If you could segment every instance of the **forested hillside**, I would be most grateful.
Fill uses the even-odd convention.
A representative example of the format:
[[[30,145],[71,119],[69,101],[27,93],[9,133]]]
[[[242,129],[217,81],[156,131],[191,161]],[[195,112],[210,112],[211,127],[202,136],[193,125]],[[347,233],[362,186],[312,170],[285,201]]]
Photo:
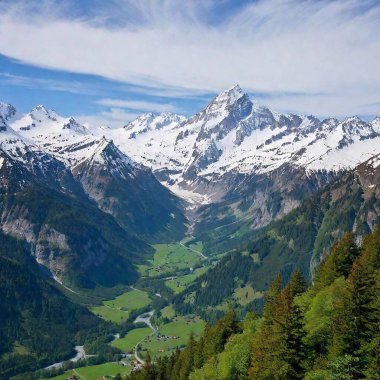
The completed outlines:
[[[276,218],[280,225],[295,224],[301,224],[296,215],[306,222],[305,229],[302,233],[307,238],[307,244],[316,243],[312,248],[313,253],[329,248],[332,242],[342,233],[354,227],[359,234],[369,232],[379,221],[380,167],[377,163],[379,159],[378,154],[355,168],[340,175],[319,191],[315,190],[308,193],[313,195],[305,197],[305,189],[300,188],[299,181],[293,182],[294,178],[286,179],[289,193],[299,193],[297,199],[304,199],[292,217],[284,216]],[[234,216],[227,213],[227,205],[218,207],[222,210],[218,213],[215,205],[204,207],[194,232],[195,239],[204,242],[206,255],[214,255],[234,249],[241,250],[256,239],[258,229],[255,225],[256,211],[247,212],[246,208],[254,201],[247,199],[240,199],[240,204],[236,205],[237,211]],[[279,203],[286,202],[286,195],[272,190],[268,203],[262,204],[266,213],[277,208]],[[272,222],[271,226],[277,226],[276,222]],[[260,231],[267,231],[266,227]],[[291,209],[291,204],[286,208]],[[277,235],[272,236],[275,240]],[[307,219],[308,215],[312,219]],[[308,227],[312,227],[311,231]]]
[[[213,268],[198,278],[194,284],[175,297],[174,304],[179,312],[196,312],[209,321],[221,316],[222,312],[217,306],[229,300],[233,302],[232,296],[237,289],[249,286],[258,294],[266,290],[275,276],[280,272],[285,283],[297,267],[309,282],[311,275],[315,267],[328,252],[334,242],[348,232],[354,231],[359,238],[373,229],[379,223],[380,165],[375,170],[368,161],[312,197],[302,202],[300,206],[282,218],[261,229],[247,232],[242,226],[234,227],[243,230],[243,236],[230,230],[216,246],[226,241],[227,247],[230,243],[235,249],[226,254]],[[245,310],[253,306],[260,310],[263,301],[257,296]],[[206,246],[212,246],[209,240]],[[239,235],[242,240],[238,245]]]
[[[365,238],[361,247],[357,246],[353,235],[349,233],[333,246],[330,253],[322,262],[315,274],[313,285],[308,288],[300,271],[296,270],[286,285],[282,286],[283,281],[280,275],[272,282],[265,296],[265,304],[261,318],[252,312],[248,313],[243,321],[238,321],[235,312],[231,310],[213,326],[208,326],[198,342],[191,337],[188,346],[185,350],[176,352],[172,357],[164,358],[153,364],[148,360],[143,370],[132,374],[127,380],[183,380],[272,379],[276,380],[293,379],[322,380],[380,379],[380,227]]]
[[[41,274],[41,270],[30,255],[25,255],[25,244],[10,237],[0,234],[0,297],[1,301],[0,314],[0,379],[8,379],[15,374],[41,368],[57,361],[72,357],[75,353],[73,349],[73,342],[81,344],[93,335],[98,336],[100,331],[107,332],[107,325],[84,307],[71,302]]]

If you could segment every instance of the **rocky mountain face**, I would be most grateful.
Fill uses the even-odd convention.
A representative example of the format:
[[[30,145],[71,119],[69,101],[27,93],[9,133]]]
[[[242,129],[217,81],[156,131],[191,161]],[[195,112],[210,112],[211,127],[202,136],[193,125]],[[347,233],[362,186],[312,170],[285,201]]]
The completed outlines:
[[[14,194],[29,192],[36,187],[54,190],[53,194],[68,203],[75,201],[84,218],[89,207],[118,225],[120,236],[125,232],[131,242],[131,257],[142,242],[172,241],[181,238],[187,230],[195,239],[203,241],[210,254],[237,247],[236,239],[255,230],[259,229],[284,216],[300,205],[302,201],[333,183],[354,168],[380,153],[380,118],[367,122],[353,116],[342,121],[332,118],[321,120],[313,116],[276,113],[252,100],[236,85],[215,97],[203,110],[189,118],[169,113],[143,115],[120,128],[86,127],[71,118],[65,118],[39,105],[28,114],[18,119],[14,117],[15,110],[12,106],[0,103],[0,158],[1,190],[3,198],[11,195],[18,206],[18,198]],[[42,230],[43,240],[56,245],[61,252],[65,251],[69,237],[46,231],[45,223],[35,224],[2,216],[2,230],[6,232],[10,225],[21,226],[13,230],[25,231],[24,238],[35,245]],[[99,257],[107,258],[113,249],[105,237],[98,245]],[[12,215],[13,210],[2,201],[3,215]],[[226,242],[226,234],[235,236]],[[93,256],[85,262],[97,262]],[[39,257],[50,257],[45,251]],[[33,252],[43,252],[41,247]]]
[[[120,225],[129,231],[133,231],[147,242],[178,240],[184,235],[186,221],[183,215],[181,201],[159,183],[151,171],[141,165],[135,163],[125,155],[110,141],[102,139],[93,154],[73,167],[72,171],[75,177],[81,184],[85,192],[96,202],[100,209],[114,216]]]
[[[212,239],[213,243],[206,247],[208,255],[219,253],[217,248],[224,247],[224,252],[229,252],[205,274],[199,277],[193,285],[175,297],[176,311],[195,312],[206,318],[222,315],[218,307],[229,301],[234,302],[233,294],[235,290],[248,286],[257,291],[265,291],[276,275],[281,273],[285,284],[296,269],[300,269],[310,281],[317,265],[328,253],[333,244],[346,233],[352,231],[360,242],[361,238],[380,224],[380,155],[377,155],[342,175],[323,189],[302,202],[299,206],[280,219],[273,221],[261,229],[250,229],[250,220],[241,220],[210,229],[203,227],[203,237],[200,229],[196,235],[201,241],[210,241],[207,234],[214,235]],[[246,306],[246,310],[259,309],[263,299],[256,299]]]
[[[146,222],[128,224],[127,219],[134,220],[140,214],[147,220],[146,227],[154,231],[149,235],[152,240],[153,232],[167,231],[167,236],[183,233],[184,222],[170,232],[170,224],[176,217],[180,218],[179,201],[159,183],[147,168],[134,164],[111,143],[83,135],[87,141],[91,140],[91,144],[77,143],[84,129],[70,119],[57,125],[58,117],[41,107],[36,108],[37,112],[27,116],[28,121],[33,120],[35,125],[28,129],[19,121],[15,124],[19,132],[24,132],[24,137],[8,125],[8,118],[3,110],[11,108],[2,107],[2,120],[4,128],[0,133],[0,225],[1,232],[26,242],[29,252],[40,265],[44,266],[55,279],[71,287],[113,286],[122,283],[129,283],[137,277],[133,264],[152,250],[146,243],[138,228]],[[113,199],[110,190],[119,186],[123,189],[114,207],[106,208],[104,199],[109,202]],[[124,224],[111,214],[127,202],[132,205],[127,212],[128,204],[122,209],[125,220]],[[50,136],[42,121],[44,117],[58,130],[57,135]],[[157,199],[146,194],[149,188],[152,193],[167,197],[168,205],[163,207]],[[57,150],[61,141],[66,141],[66,145]],[[26,137],[30,131],[37,132],[38,139],[35,134]],[[118,183],[110,182],[116,178],[120,179]],[[134,192],[128,192],[128,187],[133,188]],[[83,147],[84,152],[80,152],[79,146]],[[60,156],[64,149],[65,157]],[[70,141],[71,133],[75,138]],[[89,151],[92,155],[87,157]]]
[[[135,162],[115,146],[112,140],[103,136],[108,129],[100,128],[92,132],[71,118],[64,118],[42,106],[38,106],[28,114],[12,123],[13,128],[21,134],[35,143],[64,164],[79,183],[84,191],[103,211],[113,215],[120,224],[129,231],[150,242],[161,241],[169,241],[181,238],[185,230],[185,219],[183,215],[181,201],[157,181],[149,168]],[[163,115],[154,124],[156,128],[160,128],[171,123],[169,115]],[[180,117],[175,117],[174,121],[179,121]],[[144,120],[153,122],[150,118]]]
[[[48,168],[34,172],[34,166],[4,156],[0,172],[1,185],[0,202],[0,225],[2,232],[27,243],[28,249],[24,254],[31,254],[40,265],[44,266],[55,279],[71,287],[92,287],[97,284],[107,286],[131,282],[136,276],[132,263],[137,257],[149,252],[151,248],[119,226],[112,216],[99,210],[87,197],[69,171],[60,163],[50,163],[51,176],[41,176]],[[53,174],[61,175],[66,181],[51,181]],[[104,272],[111,275],[104,277]],[[63,187],[58,187],[58,182]]]
[[[378,118],[368,124],[355,116],[342,121],[335,119],[320,120],[313,116],[286,115],[277,113],[250,100],[249,96],[242,91],[238,85],[223,92],[214,99],[200,112],[191,118],[175,122],[176,117],[172,116],[173,121],[160,128],[154,127],[156,119],[163,116],[144,115],[123,128],[108,131],[121,150],[128,153],[133,159],[152,168],[162,181],[180,194],[182,190],[189,190],[204,196],[204,201],[214,201],[222,198],[231,188],[226,179],[233,175],[253,175],[269,173],[286,164],[303,168],[308,172],[321,170],[336,171],[354,167],[377,153],[377,145],[380,140],[380,132]]]
[[[284,215],[299,205],[302,200],[321,189],[341,174],[379,153],[380,125],[378,118],[368,123],[354,116],[341,121],[333,118],[321,120],[313,116],[275,113],[268,108],[250,100],[249,96],[243,92],[238,85],[221,93],[200,112],[186,120],[170,115],[171,122],[159,123],[163,115],[145,114],[123,128],[108,130],[107,135],[113,138],[120,150],[127,152],[134,160],[152,168],[157,178],[179,196],[190,202],[186,215],[190,219],[191,231],[211,226],[204,223],[210,220],[217,226],[230,223],[237,219],[252,219],[251,228],[259,228]]]
[[[326,214],[329,224],[333,218],[333,227],[325,226],[320,230],[327,232],[328,238],[321,238],[323,242],[314,249],[314,256],[318,262],[333,241],[341,236],[341,231],[355,231],[359,236],[373,230],[380,221],[379,195],[378,191],[379,183],[378,173],[380,169],[379,155],[376,155],[355,168],[338,174],[333,174],[329,176],[327,172],[319,172],[314,175],[307,175],[297,170],[287,172],[292,173],[285,182],[278,182],[284,178],[279,173],[270,183],[265,179],[255,179],[255,189],[244,187],[245,194],[254,194],[254,197],[236,198],[228,199],[215,205],[205,205],[198,210],[197,217],[199,222],[195,224],[193,235],[195,239],[205,242],[204,248],[206,253],[212,255],[237,248],[242,249],[251,241],[255,231],[272,224],[276,219],[280,222],[294,209],[305,204],[308,199],[318,199],[315,204],[315,209]],[[273,192],[274,188],[286,190],[281,192],[277,190]],[[349,210],[345,215],[342,210]],[[287,209],[281,205],[288,205]]]

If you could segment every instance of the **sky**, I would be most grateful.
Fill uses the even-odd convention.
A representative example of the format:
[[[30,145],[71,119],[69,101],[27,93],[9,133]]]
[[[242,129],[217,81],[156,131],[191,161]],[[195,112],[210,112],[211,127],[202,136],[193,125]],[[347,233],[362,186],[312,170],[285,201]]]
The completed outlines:
[[[144,112],[156,112],[169,111],[189,116],[197,112],[218,93],[237,84],[254,99],[276,111],[312,114],[321,117],[333,116],[340,118],[356,115],[369,119],[380,113],[380,0],[188,0],[184,1],[170,0],[0,0],[0,100],[15,105],[19,112],[27,112],[38,104],[54,109],[60,114],[77,118],[81,122],[120,126]]]

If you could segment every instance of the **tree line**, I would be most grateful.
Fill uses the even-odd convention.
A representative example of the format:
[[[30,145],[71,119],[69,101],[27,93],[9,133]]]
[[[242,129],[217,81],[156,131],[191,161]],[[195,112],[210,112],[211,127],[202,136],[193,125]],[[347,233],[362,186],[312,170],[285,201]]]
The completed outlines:
[[[155,363],[148,359],[143,369],[128,376],[126,380],[254,380],[292,380],[296,379],[317,380],[348,380],[365,379],[374,380],[380,378],[380,227],[365,237],[361,248],[356,245],[354,235],[349,233],[333,246],[329,254],[321,263],[314,275],[313,284],[308,286],[300,271],[296,270],[284,287],[281,274],[275,278],[266,293],[262,317],[250,311],[242,321],[238,320],[235,311],[231,310],[214,325],[208,325],[198,341],[191,335],[187,348],[168,357],[159,358]]]

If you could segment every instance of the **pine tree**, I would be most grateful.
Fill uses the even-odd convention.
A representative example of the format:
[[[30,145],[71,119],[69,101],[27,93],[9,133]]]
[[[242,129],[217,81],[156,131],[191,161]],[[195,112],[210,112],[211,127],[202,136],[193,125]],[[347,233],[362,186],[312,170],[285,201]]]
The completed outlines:
[[[353,263],[360,252],[355,242],[354,235],[351,233],[347,233],[340,241],[334,244],[329,254],[322,262],[316,272],[314,278],[314,290],[319,290],[332,284],[335,279],[341,276],[348,277]]]
[[[306,281],[299,270],[296,270],[290,280],[288,285],[289,291],[288,300],[287,300],[289,308],[285,328],[287,336],[287,340],[286,344],[287,348],[287,358],[286,360],[290,366],[292,375],[295,379],[299,378],[303,378],[306,354],[306,348],[304,342],[305,333],[303,315],[299,307],[295,302],[295,298],[305,292],[307,288],[307,284]]]
[[[265,323],[271,323],[271,318],[273,318],[275,306],[276,299],[281,290],[282,284],[282,277],[280,273],[271,283],[268,290],[265,294],[265,303],[263,311],[263,316]]]
[[[303,378],[304,369],[305,349],[303,342],[303,338],[305,334],[303,327],[303,319],[302,314],[298,307],[294,302],[295,296],[301,293],[305,290],[305,281],[299,271],[295,272],[290,281],[284,289],[280,291],[281,278],[277,277],[270,287],[266,298],[268,303],[264,306],[265,318],[261,331],[255,337],[253,342],[252,359],[250,371],[250,379],[294,379]]]
[[[273,326],[277,299],[281,290],[282,282],[282,278],[279,274],[271,283],[268,290],[265,295],[265,303],[263,311],[263,323],[261,328],[255,336],[252,343],[252,351],[251,366],[249,370],[249,375],[250,379],[269,379],[274,378],[270,366],[271,359],[270,356],[271,349],[277,344],[277,336],[273,334]]]
[[[293,274],[289,282],[290,291],[291,293],[291,297],[293,298],[303,293],[307,290],[307,283],[300,270],[298,268]]]

